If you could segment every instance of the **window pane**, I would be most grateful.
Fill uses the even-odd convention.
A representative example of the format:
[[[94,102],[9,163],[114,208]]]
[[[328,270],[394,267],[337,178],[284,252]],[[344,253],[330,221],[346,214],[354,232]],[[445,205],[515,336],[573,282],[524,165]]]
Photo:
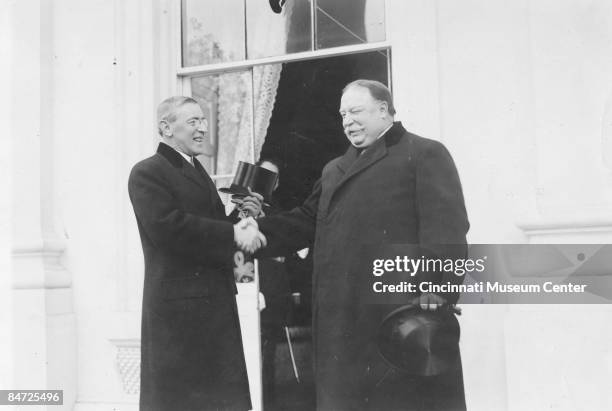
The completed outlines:
[[[317,49],[380,41],[385,41],[384,6],[384,0],[315,0],[317,25]]]
[[[184,67],[230,61],[245,60],[244,0],[225,0],[221,1],[205,0],[182,0],[182,61]]]
[[[281,55],[296,52],[312,50],[311,11],[311,0],[293,0],[285,2],[281,12],[276,14],[265,1],[246,1],[247,22],[247,52],[248,58],[258,58]]]
[[[211,147],[210,152],[198,157],[210,175],[216,175],[233,174],[239,161],[253,162],[253,153],[252,76],[250,71],[241,71],[208,76],[196,77],[191,80],[192,95],[201,105],[205,115],[209,120],[209,136]]]

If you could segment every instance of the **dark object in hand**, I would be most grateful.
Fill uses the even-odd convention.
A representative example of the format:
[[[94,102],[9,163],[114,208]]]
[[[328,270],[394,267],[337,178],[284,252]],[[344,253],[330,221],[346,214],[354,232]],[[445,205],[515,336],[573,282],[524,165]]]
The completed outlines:
[[[230,187],[221,188],[219,191],[241,198],[250,194],[248,190],[261,194],[264,198],[265,203],[269,203],[278,177],[278,174],[265,168],[241,161],[240,161],[235,175]]]
[[[422,376],[433,376],[442,374],[454,367],[459,355],[459,342],[460,332],[459,325],[452,308],[446,307],[441,308],[436,311],[426,311],[414,306],[404,306],[388,314],[379,327],[377,339],[379,351],[384,360],[392,367],[406,373]]]

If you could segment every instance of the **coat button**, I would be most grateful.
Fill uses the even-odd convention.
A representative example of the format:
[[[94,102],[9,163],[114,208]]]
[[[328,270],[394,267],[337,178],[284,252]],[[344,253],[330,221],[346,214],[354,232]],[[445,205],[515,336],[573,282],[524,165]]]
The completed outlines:
[[[194,276],[195,275],[197,277],[201,276],[200,275],[200,273],[199,272],[195,272]]]

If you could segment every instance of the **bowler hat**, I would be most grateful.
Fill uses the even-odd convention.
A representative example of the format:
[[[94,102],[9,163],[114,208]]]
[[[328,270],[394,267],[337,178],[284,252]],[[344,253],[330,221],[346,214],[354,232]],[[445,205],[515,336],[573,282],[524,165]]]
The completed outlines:
[[[443,307],[435,311],[428,311],[422,310],[417,306],[410,305],[401,307],[387,315],[382,322],[378,331],[378,349],[384,360],[392,367],[410,374],[422,376],[432,376],[441,374],[454,367],[459,355],[459,348],[458,344],[460,333],[458,321],[451,310]]]
[[[235,175],[230,187],[220,188],[219,191],[236,196],[241,197],[249,195],[249,189],[260,194],[264,197],[264,201],[269,202],[277,180],[278,174],[262,167],[251,164],[246,162],[240,161]]]

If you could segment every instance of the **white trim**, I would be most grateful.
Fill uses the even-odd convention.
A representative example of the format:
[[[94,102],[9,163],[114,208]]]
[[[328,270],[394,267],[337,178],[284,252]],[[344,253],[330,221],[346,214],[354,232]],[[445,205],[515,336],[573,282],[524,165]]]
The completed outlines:
[[[390,31],[387,16],[388,7],[387,2],[391,0],[386,0],[384,1],[383,2],[383,9],[384,7],[383,14],[383,19],[385,27],[384,29],[385,37],[385,41],[389,41],[390,39]]]
[[[310,19],[311,35],[311,50],[316,50],[317,32],[317,23],[316,25],[317,19],[316,20],[315,1],[317,0],[309,0],[310,2],[310,15],[311,21]]]
[[[538,220],[518,222],[517,226],[527,234],[531,235],[555,233],[568,232],[606,232],[612,230],[612,217],[603,217],[577,217],[572,219],[562,220]]]
[[[387,50],[387,77],[388,83],[387,85],[393,96],[393,90],[392,67],[392,51],[390,37],[390,32],[389,25],[387,17],[387,13],[388,7],[387,2],[388,0],[383,2],[384,9],[383,13],[385,29],[385,42],[389,42],[389,47]],[[395,98],[394,101],[395,104]]]
[[[19,275],[12,276],[12,289],[54,289],[65,288],[70,289],[72,286],[72,275],[60,264],[60,259],[66,249],[66,242],[59,240],[46,242],[36,242],[19,244],[15,244],[12,249],[11,255],[14,266],[24,267],[28,268],[19,271]],[[32,270],[33,265],[35,267],[42,267],[42,270]]]
[[[177,77],[178,83],[180,85],[178,94],[184,96],[192,96],[192,90],[191,83],[192,77]]]
[[[158,66],[155,72],[158,87],[155,91],[155,100],[158,102],[170,96],[176,95],[180,94],[180,82],[176,75],[176,69],[180,64],[181,53],[180,44],[181,40],[180,11],[180,2],[175,0],[156,0],[153,2],[155,19],[153,35],[156,48],[154,56],[154,60]]]
[[[248,34],[247,13],[248,13],[247,8],[247,0],[243,0],[243,19],[244,35],[243,39],[244,49],[244,55],[247,60],[248,58],[248,54],[249,50],[248,45]],[[178,66],[182,68],[182,65]]]
[[[256,300],[256,309],[258,314],[256,318],[257,325],[256,326],[261,336],[261,310],[265,307],[261,307],[259,295],[260,293],[259,270],[259,264],[258,259],[254,258],[254,285],[253,290],[256,294],[255,298]],[[257,404],[260,410],[264,410],[263,399],[264,391],[263,382],[263,354],[258,355],[259,367],[259,371],[258,375],[259,379],[260,395],[261,393],[259,404]],[[261,339],[257,339],[258,350],[261,354]],[[254,141],[254,138],[251,140]]]
[[[612,216],[606,215],[601,215],[597,216],[568,216],[555,218],[537,219],[519,222],[517,225],[523,232],[527,238],[528,243],[547,243],[598,244],[605,244],[610,243],[612,236]]]
[[[387,75],[388,87],[391,92],[393,97],[393,91],[394,91],[393,87],[392,70],[392,50],[390,47],[387,51],[386,55],[387,61]],[[395,99],[393,99],[394,104],[395,106]]]
[[[66,242],[59,240],[53,240],[55,241],[50,241],[15,244],[13,246],[11,252],[13,258],[29,258],[33,256],[41,256],[47,258],[58,258],[63,254],[66,249]]]
[[[251,137],[250,142],[251,156],[250,160],[254,165],[255,161],[255,140],[256,136],[255,123],[255,105],[256,103],[255,98],[254,69],[249,70],[250,74],[251,96],[250,104],[251,110],[251,119],[250,117],[251,125]]]
[[[182,1],[181,0],[177,1],[172,1],[170,10],[171,14],[171,19],[175,24],[176,29],[172,30],[173,42],[175,46],[175,67],[182,68],[183,56],[183,31],[182,22],[183,18],[182,13],[183,13],[182,6]],[[177,83],[178,91],[181,92],[183,91],[179,88],[182,86],[180,79],[176,79],[180,81]]]
[[[182,77],[189,76],[213,74],[223,72],[244,70],[261,65],[275,64],[337,56],[382,50],[390,50],[391,44],[387,41],[381,42],[345,46],[313,51],[309,51],[277,56],[248,60],[232,62],[227,62],[182,68],[177,68],[177,76]]]
[[[234,174],[215,174],[210,176],[212,180],[218,179],[229,178],[233,178],[234,176]]]

